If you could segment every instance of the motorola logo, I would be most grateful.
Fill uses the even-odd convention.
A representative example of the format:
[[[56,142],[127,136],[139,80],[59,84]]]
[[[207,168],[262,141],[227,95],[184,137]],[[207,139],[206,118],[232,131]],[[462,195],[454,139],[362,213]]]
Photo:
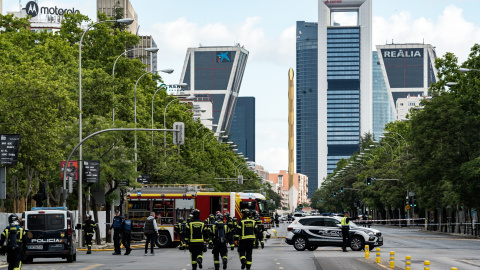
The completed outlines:
[[[34,1],[29,1],[26,6],[26,11],[27,15],[34,17],[36,17],[38,14],[39,8],[36,2]]]

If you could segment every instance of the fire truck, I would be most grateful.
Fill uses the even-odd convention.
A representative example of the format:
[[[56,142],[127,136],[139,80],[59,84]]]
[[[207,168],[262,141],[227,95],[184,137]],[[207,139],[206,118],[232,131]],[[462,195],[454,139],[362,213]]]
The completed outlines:
[[[127,193],[127,202],[125,211],[129,216],[133,223],[132,236],[132,240],[139,240],[143,239],[143,228],[145,221],[151,212],[155,212],[159,234],[156,244],[159,248],[173,247],[179,244],[179,236],[174,234],[174,226],[180,217],[187,221],[192,209],[200,209],[200,219],[205,220],[211,213],[214,214],[219,210],[222,214],[228,212],[233,216],[240,218],[240,210],[244,208],[255,210],[261,215],[266,227],[270,229],[271,219],[267,217],[268,213],[267,204],[263,195],[256,193],[214,192],[207,188],[201,185],[180,185],[172,186],[144,185],[142,188],[134,189]]]

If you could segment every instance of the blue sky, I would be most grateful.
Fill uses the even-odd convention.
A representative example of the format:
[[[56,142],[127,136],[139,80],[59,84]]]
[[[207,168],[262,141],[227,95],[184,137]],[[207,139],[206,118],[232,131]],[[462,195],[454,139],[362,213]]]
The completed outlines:
[[[141,35],[152,35],[160,49],[158,56],[158,68],[172,68],[176,71],[171,75],[164,76],[166,83],[178,83],[187,48],[191,47],[219,45],[233,45],[240,42],[250,53],[240,93],[241,96],[254,96],[256,100],[256,163],[262,165],[271,172],[287,169],[288,153],[287,138],[288,134],[287,117],[287,72],[290,67],[295,68],[295,21],[317,21],[317,10],[318,2],[313,0],[294,1],[278,0],[247,0],[239,1],[217,0],[130,0],[138,15]],[[472,45],[480,40],[480,0],[373,0],[373,45],[380,45],[393,39],[395,43],[422,42],[433,44],[436,48],[438,56],[442,56],[446,51],[455,53],[461,61],[465,60]],[[96,0],[39,0],[39,6],[56,6],[64,8],[74,7],[95,20]],[[19,0],[3,0],[3,12],[19,10]],[[24,7],[28,1],[22,0],[20,4]]]

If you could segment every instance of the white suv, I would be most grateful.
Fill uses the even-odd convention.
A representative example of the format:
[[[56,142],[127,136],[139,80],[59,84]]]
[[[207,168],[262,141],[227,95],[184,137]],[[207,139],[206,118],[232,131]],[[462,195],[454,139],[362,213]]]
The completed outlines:
[[[295,220],[287,227],[286,244],[293,245],[296,250],[301,251],[307,249],[312,251],[316,249],[320,246],[336,246],[340,247],[343,245],[343,241],[341,229],[341,217],[313,216],[306,217],[302,217]],[[357,251],[364,249],[365,245],[369,245],[370,250],[376,247],[383,245],[383,238],[380,231],[370,228],[359,227],[354,222],[350,222],[350,246],[352,250]]]

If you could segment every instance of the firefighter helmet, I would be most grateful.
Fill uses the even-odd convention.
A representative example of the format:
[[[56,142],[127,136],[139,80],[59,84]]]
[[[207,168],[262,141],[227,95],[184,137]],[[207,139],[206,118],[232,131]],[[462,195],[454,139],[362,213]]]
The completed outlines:
[[[196,209],[195,208],[192,212],[192,217],[198,219],[200,216],[200,210]]]

